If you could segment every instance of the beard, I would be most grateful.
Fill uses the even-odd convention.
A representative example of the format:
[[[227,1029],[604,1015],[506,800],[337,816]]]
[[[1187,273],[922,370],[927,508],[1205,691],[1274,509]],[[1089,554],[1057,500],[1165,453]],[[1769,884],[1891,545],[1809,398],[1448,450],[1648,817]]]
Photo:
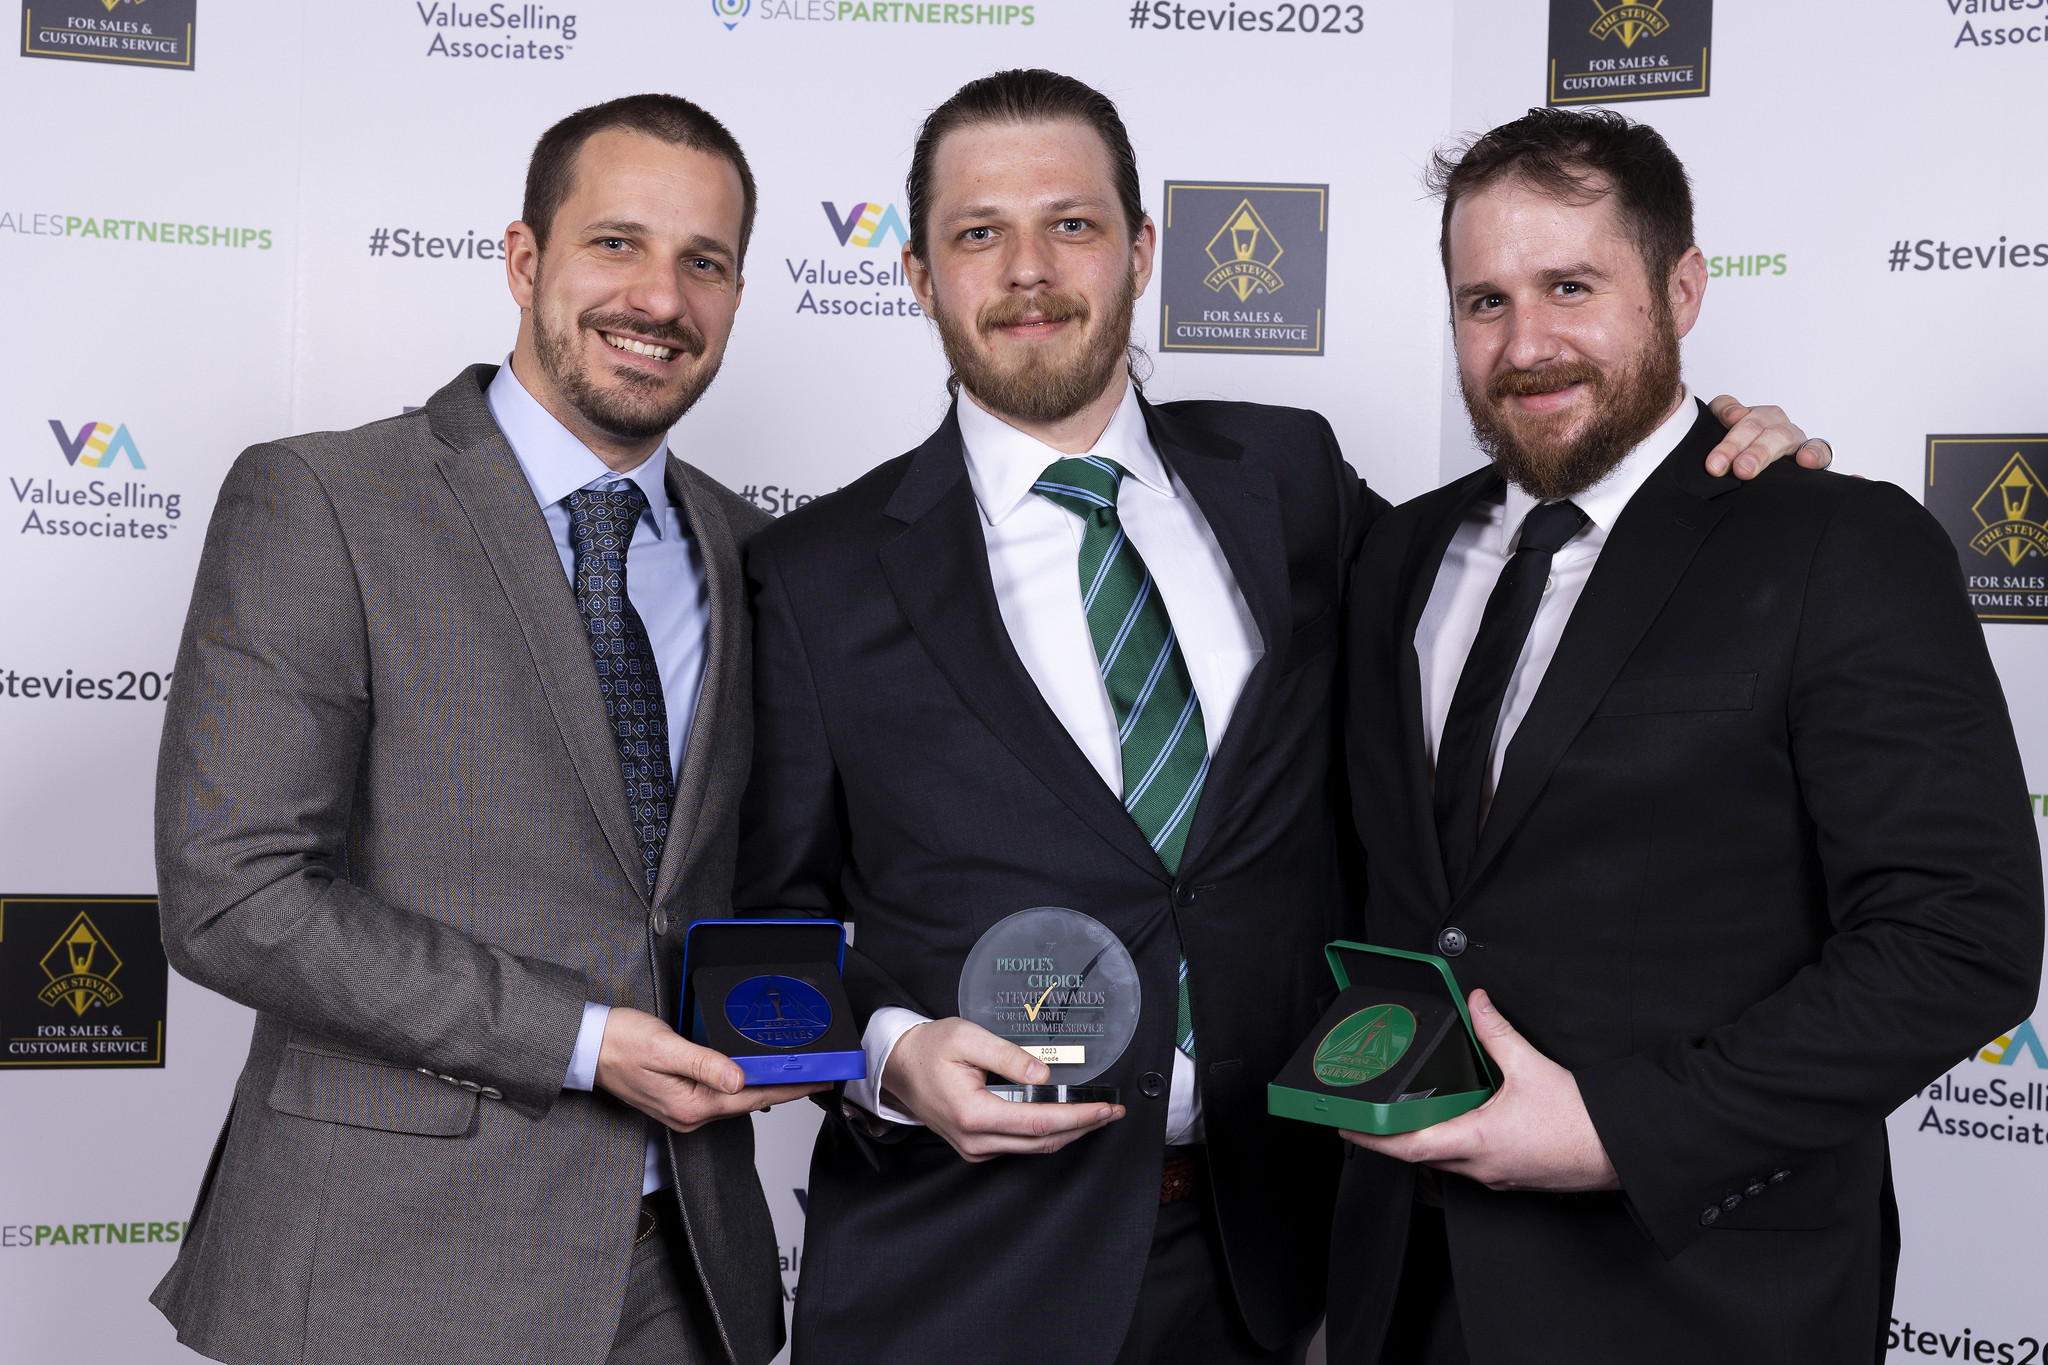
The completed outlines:
[[[1653,337],[1627,365],[1606,370],[1586,360],[1567,361],[1533,370],[1510,370],[1494,376],[1480,394],[1461,376],[1461,390],[1478,442],[1501,474],[1538,500],[1571,498],[1600,481],[1663,422],[1680,387],[1680,345],[1668,308],[1656,312]],[[1573,383],[1585,383],[1594,408],[1575,435],[1569,426],[1580,419],[1574,412],[1516,416],[1504,405],[1507,398],[1555,391]]]
[[[1080,295],[1058,292],[1007,296],[982,308],[972,321],[972,329],[935,305],[932,314],[955,379],[993,414],[1046,425],[1072,417],[1106,391],[1129,347],[1136,295],[1135,273],[1127,276],[1099,321],[1090,329],[1092,310]],[[1078,347],[1032,347],[1014,361],[1004,362],[986,348],[985,341],[1001,328],[1019,323],[1028,315],[1055,321],[1076,321],[1083,330]]]
[[[589,423],[615,438],[627,441],[650,440],[668,431],[700,398],[717,374],[721,356],[683,372],[681,387],[667,391],[666,380],[622,365],[601,382],[584,362],[578,339],[583,330],[611,331],[668,346],[701,362],[707,348],[703,335],[685,322],[657,323],[628,314],[589,309],[576,318],[574,327],[555,330],[539,300],[543,297],[541,279],[537,273],[532,314],[536,358],[548,381]]]

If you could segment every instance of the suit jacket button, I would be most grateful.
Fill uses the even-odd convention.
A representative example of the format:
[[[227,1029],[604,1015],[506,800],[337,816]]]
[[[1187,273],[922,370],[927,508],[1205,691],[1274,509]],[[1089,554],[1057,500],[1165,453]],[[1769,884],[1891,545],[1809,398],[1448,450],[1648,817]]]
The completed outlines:
[[[494,1101],[503,1099],[501,1091],[494,1087],[485,1086],[480,1089],[480,1097]]]
[[[480,1093],[481,1087],[479,1083],[469,1080],[462,1080],[459,1083],[462,1088],[471,1092],[475,1092]]]
[[[1746,1197],[1753,1198],[1764,1192],[1768,1187],[1764,1181],[1753,1181],[1743,1192]]]
[[[1140,1077],[1140,1088],[1143,1094],[1150,1098],[1156,1098],[1165,1093],[1167,1087],[1164,1079],[1160,1073],[1148,1071]]]
[[[1185,909],[1190,908],[1195,904],[1196,898],[1195,887],[1185,882],[1181,882],[1174,886],[1172,894],[1173,903],[1178,908]]]
[[[1730,1194],[1723,1199],[1720,1206],[1725,1210],[1732,1211],[1741,1204],[1743,1196],[1739,1194]]]
[[[669,927],[669,918],[666,912],[658,910],[653,913],[651,921],[652,931],[656,937],[663,937],[667,934]]]
[[[1446,957],[1458,957],[1464,952],[1468,944],[1468,937],[1462,929],[1452,926],[1441,931],[1437,938],[1437,947],[1440,954]]]
[[[1780,1184],[1789,1178],[1792,1172],[1788,1169],[1780,1169],[1772,1174],[1770,1178],[1770,1183],[1775,1184]]]
[[[459,1083],[455,1077],[445,1074],[441,1074],[437,1077],[444,1082],[453,1085],[458,1085]]]
[[[1704,1226],[1711,1226],[1718,1221],[1721,1211],[1719,1205],[1711,1205],[1704,1209],[1700,1216],[1700,1223]]]

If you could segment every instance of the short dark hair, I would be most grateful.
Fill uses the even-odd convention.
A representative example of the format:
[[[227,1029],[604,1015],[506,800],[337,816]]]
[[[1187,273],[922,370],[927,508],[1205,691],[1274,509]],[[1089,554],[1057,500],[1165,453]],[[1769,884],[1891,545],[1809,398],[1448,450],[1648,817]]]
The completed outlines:
[[[1517,180],[1568,203],[1590,203],[1612,193],[1623,225],[1636,244],[1653,286],[1663,280],[1694,242],[1693,203],[1686,169],[1656,129],[1612,111],[1534,108],[1520,118],[1434,155],[1424,177],[1430,192],[1444,200],[1439,250],[1448,281],[1450,226],[1454,209],[1461,198],[1504,180]]]
[[[633,131],[727,160],[736,169],[744,192],[738,249],[742,266],[756,213],[756,183],[741,147],[724,125],[701,107],[676,95],[649,93],[618,98],[577,111],[556,123],[541,136],[532,154],[526,180],[522,219],[533,233],[537,243],[544,251],[553,219],[572,191],[577,157],[586,141],[599,132],[615,129]]]
[[[1145,216],[1135,155],[1126,129],[1111,99],[1077,79],[1045,69],[1011,69],[968,82],[928,115],[917,137],[906,182],[912,252],[919,260],[928,260],[927,224],[931,208],[933,163],[938,146],[947,134],[963,128],[986,124],[1076,121],[1095,130],[1109,152],[1116,189],[1131,237],[1135,239]]]

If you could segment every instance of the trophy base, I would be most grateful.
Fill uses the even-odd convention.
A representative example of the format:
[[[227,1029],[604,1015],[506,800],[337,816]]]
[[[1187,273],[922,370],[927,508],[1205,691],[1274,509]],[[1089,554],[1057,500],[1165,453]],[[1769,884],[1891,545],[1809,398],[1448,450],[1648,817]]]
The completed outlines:
[[[999,1099],[1022,1103],[1120,1103],[1120,1090],[1114,1086],[1049,1084],[1041,1085],[1019,1084],[997,1084],[987,1086],[988,1091]]]

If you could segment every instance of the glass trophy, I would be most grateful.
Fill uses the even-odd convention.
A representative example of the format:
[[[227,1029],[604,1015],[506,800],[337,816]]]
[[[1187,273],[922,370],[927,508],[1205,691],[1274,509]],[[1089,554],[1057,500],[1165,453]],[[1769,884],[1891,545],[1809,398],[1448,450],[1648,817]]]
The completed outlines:
[[[1002,1099],[1028,1103],[1119,1103],[1118,1087],[1089,1084],[1116,1064],[1134,1036],[1143,1000],[1135,964],[1118,936],[1092,917],[1068,908],[1038,907],[1011,914],[987,931],[968,954],[959,979],[958,1015],[1029,1051],[1050,1069],[1050,1082],[1037,1086],[996,1080],[988,1089]]]

